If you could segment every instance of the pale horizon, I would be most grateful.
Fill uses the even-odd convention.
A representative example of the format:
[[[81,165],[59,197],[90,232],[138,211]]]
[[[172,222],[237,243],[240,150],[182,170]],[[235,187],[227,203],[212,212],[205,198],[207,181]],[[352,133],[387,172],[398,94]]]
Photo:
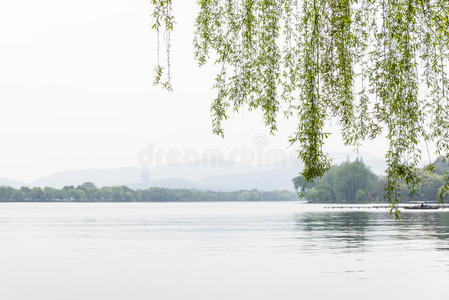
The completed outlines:
[[[193,58],[192,44],[196,6],[184,1],[175,3],[176,26],[172,38],[173,92],[169,93],[152,84],[156,49],[155,36],[151,28],[151,5],[146,1],[79,1],[71,4],[48,0],[36,2],[5,2],[0,5],[0,94],[3,104],[0,132],[2,143],[0,150],[0,177],[27,182],[57,172],[75,169],[97,169],[138,166],[138,153],[150,143],[164,149],[174,148],[183,151],[190,149],[217,149],[224,151],[250,145],[254,136],[258,134],[268,135],[271,147],[289,150],[288,137],[296,126],[294,119],[280,121],[277,136],[270,136],[258,112],[234,114],[225,124],[225,139],[212,135],[209,107],[215,93],[212,89],[214,70],[210,67],[199,68]],[[383,138],[363,145],[360,150],[381,156],[386,149]],[[344,146],[339,136],[335,134],[330,138],[327,147],[329,152],[347,152],[354,149]],[[335,130],[335,124],[328,123],[328,129]]]
[[[448,299],[444,287],[449,279],[449,98],[449,1],[292,1],[78,0],[0,1],[0,241],[0,300],[257,300]],[[278,130],[272,136],[267,125]],[[197,61],[208,61],[201,69]]]

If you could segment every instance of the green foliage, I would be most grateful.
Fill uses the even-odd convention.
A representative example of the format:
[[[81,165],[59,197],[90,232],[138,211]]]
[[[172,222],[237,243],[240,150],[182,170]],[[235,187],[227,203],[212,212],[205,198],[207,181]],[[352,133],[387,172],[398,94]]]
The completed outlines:
[[[353,162],[345,162],[339,165],[333,166],[318,180],[315,186],[307,190],[305,194],[306,199],[312,202],[355,202],[374,201],[380,196],[375,193],[375,188],[379,178],[367,168],[362,161],[357,160]]]
[[[381,199],[384,188],[388,183],[388,177],[378,177],[374,174],[360,161],[356,160],[355,162],[347,162],[331,167],[317,182],[305,189],[305,197],[312,202],[357,202],[378,201]],[[417,169],[417,182],[413,191],[411,191],[409,185],[404,181],[399,182],[399,189],[404,201],[420,201],[424,202],[433,201],[438,201],[447,181],[447,171],[449,171],[449,166],[441,162],[441,157],[433,163],[442,174],[428,172],[427,168]],[[304,181],[300,175],[292,180],[296,189],[304,187]]]
[[[144,190],[133,190],[125,186],[117,186],[97,188],[93,183],[85,183],[76,187],[70,186],[66,186],[61,189],[57,189],[46,187],[42,189],[37,187],[31,189],[27,187],[16,189],[10,187],[0,186],[0,202],[181,202],[204,201],[288,201],[297,200],[296,194],[289,191],[270,191],[246,190],[231,192],[223,192],[203,191],[183,189],[169,189],[156,187]]]
[[[308,181],[310,182],[305,181],[303,177],[301,176],[297,176],[292,179],[292,181],[294,185],[295,190],[302,193],[306,190],[312,188],[316,186],[316,181]]]
[[[152,15],[153,19],[152,29],[154,29],[157,33],[157,64],[154,70],[155,73],[153,85],[160,85],[164,88],[170,91],[172,90],[171,82],[170,65],[170,33],[174,27],[174,18],[172,14],[172,0],[152,0],[152,4],[154,8]],[[166,68],[162,67],[161,62],[161,34],[164,40],[163,46],[166,51]]]
[[[376,175],[367,168],[362,161],[357,160],[354,162],[346,162],[340,165],[335,172],[335,179],[334,181],[337,199],[344,199],[347,201],[354,202],[358,200],[367,200],[368,192],[370,192],[372,188],[378,179]]]
[[[444,185],[445,181],[443,175],[429,173],[422,170],[418,170],[418,177],[419,181],[414,198],[417,200],[421,200],[425,201],[432,200],[432,201],[438,199],[440,190]]]
[[[434,171],[436,174],[443,175],[449,172],[449,163],[442,157],[440,157],[436,159],[436,161],[432,164],[434,167],[433,173]]]
[[[401,184],[407,184],[410,197],[415,193],[418,180],[416,170],[421,158],[419,142],[435,144],[437,155],[449,158],[449,85],[448,71],[449,59],[449,1],[441,0],[198,0],[199,12],[196,20],[195,55],[200,65],[210,61],[220,66],[215,85],[217,96],[211,105],[213,133],[224,135],[222,124],[231,111],[238,111],[243,107],[262,110],[266,124],[273,134],[276,130],[276,118],[281,111],[298,121],[297,128],[291,135],[290,142],[298,145],[298,155],[305,165],[301,175],[305,181],[311,181],[324,175],[331,165],[331,161],[323,147],[329,135],[324,129],[326,122],[337,118],[345,144],[356,146],[384,132],[390,147],[385,156],[387,162],[385,196],[392,205],[391,213],[400,214],[395,205],[403,198]],[[442,200],[449,192],[449,176],[445,176],[445,185],[439,193]],[[163,11],[171,1],[153,1],[156,8]]]

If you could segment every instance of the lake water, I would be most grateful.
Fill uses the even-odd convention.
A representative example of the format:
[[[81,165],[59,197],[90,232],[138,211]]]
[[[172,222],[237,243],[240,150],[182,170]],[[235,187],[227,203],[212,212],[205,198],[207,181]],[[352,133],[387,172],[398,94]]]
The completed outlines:
[[[90,300],[122,300],[160,299],[203,300],[229,299],[233,300],[298,299],[449,299],[449,210],[404,212],[401,221],[397,223],[384,209],[338,209],[294,202],[223,203],[67,203],[41,204],[0,203],[0,300]]]

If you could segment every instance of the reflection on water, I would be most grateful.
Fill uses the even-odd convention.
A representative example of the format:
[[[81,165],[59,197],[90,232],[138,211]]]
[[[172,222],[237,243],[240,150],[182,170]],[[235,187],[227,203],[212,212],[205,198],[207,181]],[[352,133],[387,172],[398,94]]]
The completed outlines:
[[[363,249],[366,238],[366,231],[369,230],[370,213],[364,212],[334,212],[309,212],[295,215],[295,227],[298,232],[298,237],[301,241],[300,245],[306,250],[314,252],[341,250],[344,249]]]
[[[331,211],[310,212],[295,214],[295,228],[298,232],[297,238],[301,241],[300,243],[304,250],[314,252],[345,251],[370,251],[377,247],[387,248],[399,244],[403,241],[415,241],[413,248],[425,251],[429,245],[438,250],[449,250],[448,244],[449,236],[449,212],[432,211],[426,211],[410,213],[405,213],[400,221],[396,221],[384,211],[379,212],[355,211]]]
[[[447,299],[441,289],[449,281],[449,210],[404,212],[401,221],[397,222],[386,211],[366,207],[358,209],[329,209],[321,205],[312,205],[290,202],[266,202],[261,203],[120,203],[0,204],[0,265],[0,299],[14,300],[29,299],[41,300],[78,299],[112,300],[169,299],[259,299],[371,299]],[[392,283],[397,286],[406,285],[412,288],[390,290]]]

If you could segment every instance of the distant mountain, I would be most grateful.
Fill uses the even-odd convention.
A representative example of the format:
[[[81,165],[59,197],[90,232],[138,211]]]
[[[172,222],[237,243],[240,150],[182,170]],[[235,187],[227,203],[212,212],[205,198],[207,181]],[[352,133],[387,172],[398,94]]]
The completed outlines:
[[[9,179],[1,177],[0,178],[0,186],[8,186],[16,188],[20,188],[22,186],[26,186],[27,184],[23,182]]]
[[[216,176],[220,176],[250,173],[266,169],[273,169],[273,166],[258,166],[248,165],[236,162],[222,161],[224,162],[201,162],[185,165],[168,165],[153,167],[148,169],[152,181],[161,179],[176,178],[193,181],[197,181],[207,177]]]
[[[449,162],[444,160],[443,157],[439,157],[434,161],[435,169],[435,173],[438,174],[442,175],[449,171]]]
[[[256,171],[273,169],[272,165],[261,167],[242,164],[234,162],[223,161],[221,162],[204,162],[186,165],[167,165],[148,168],[134,167],[128,167],[112,169],[99,169],[73,170],[58,172],[31,182],[30,186],[46,186],[60,188],[66,185],[79,185],[85,182],[91,182],[100,187],[103,186],[126,185],[135,188],[146,188],[154,186],[158,186],[170,188],[193,188],[200,189],[207,188],[201,183],[204,178],[220,176],[231,176],[256,172]]]
[[[289,166],[289,167],[280,168],[276,169],[266,170],[244,174],[238,174],[221,176],[207,177],[200,181],[201,185],[207,187],[208,189],[222,191],[231,191],[245,189],[255,189],[268,191],[269,190],[293,190],[292,178],[298,175],[299,170],[298,167]]]
[[[79,185],[86,182],[91,182],[100,187],[104,186],[125,185],[141,181],[142,173],[143,172],[142,168],[130,167],[123,167],[125,168],[105,169],[70,170],[68,171],[58,172],[48,176],[41,178],[30,183],[31,186],[35,186],[60,188],[67,185]]]
[[[72,185],[76,186],[86,182],[93,182],[97,187],[124,185],[137,189],[145,189],[151,187],[181,188],[224,191],[229,191],[245,189],[274,190],[292,190],[293,186],[291,181],[302,169],[300,161],[294,161],[284,165],[270,165],[260,166],[248,165],[229,161],[211,160],[184,165],[167,165],[148,168],[134,167],[128,167],[109,169],[98,169],[70,170],[56,173],[43,177],[28,184],[0,178],[0,185],[10,185],[14,187],[19,187],[23,185],[60,188],[67,185]],[[368,153],[332,153],[333,163],[337,164],[347,160],[354,160],[358,157],[363,159],[364,163],[370,167],[372,171],[378,175],[383,175],[386,165],[383,159]]]
[[[153,187],[161,187],[173,189],[180,189],[178,188],[186,189],[207,190],[208,188],[204,186],[199,182],[193,181],[177,178],[169,178],[165,179],[161,179],[153,180],[147,183],[139,182],[125,185],[133,189],[145,189]]]

